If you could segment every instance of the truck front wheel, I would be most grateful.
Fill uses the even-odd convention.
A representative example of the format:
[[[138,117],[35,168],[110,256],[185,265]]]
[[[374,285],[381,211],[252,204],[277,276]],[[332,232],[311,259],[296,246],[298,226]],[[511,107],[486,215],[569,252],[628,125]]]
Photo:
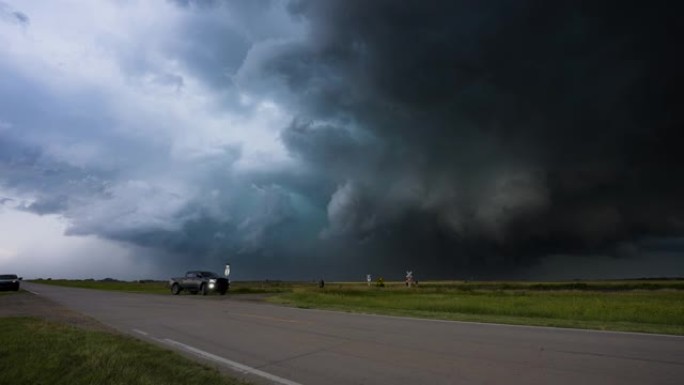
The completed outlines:
[[[206,284],[202,284],[200,288],[200,291],[204,297],[205,296],[209,293],[208,292],[207,285]]]
[[[177,283],[174,283],[171,288],[171,292],[173,295],[177,295],[180,294],[181,288]]]

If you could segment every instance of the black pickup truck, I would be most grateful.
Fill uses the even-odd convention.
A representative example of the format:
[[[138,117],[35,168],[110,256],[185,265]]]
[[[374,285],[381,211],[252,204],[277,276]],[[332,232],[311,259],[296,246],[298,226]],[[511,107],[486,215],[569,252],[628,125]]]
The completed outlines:
[[[17,275],[11,274],[4,274],[0,276],[0,291],[8,290],[17,291],[19,290],[20,286],[21,277],[17,277]]]
[[[169,279],[169,284],[172,294],[177,295],[181,293],[181,291],[185,290],[193,294],[201,293],[202,295],[206,295],[210,292],[216,292],[224,296],[229,289],[230,283],[228,279],[219,276],[213,272],[201,271],[188,271],[184,277],[177,277]]]

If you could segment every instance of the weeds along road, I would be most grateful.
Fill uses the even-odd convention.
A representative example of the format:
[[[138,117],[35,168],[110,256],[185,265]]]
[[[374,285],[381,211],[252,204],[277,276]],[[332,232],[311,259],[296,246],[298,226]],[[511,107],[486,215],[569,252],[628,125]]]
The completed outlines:
[[[133,294],[59,287],[26,283],[24,288],[96,319],[123,332],[171,348],[242,374],[245,379],[261,383],[289,384],[519,384],[681,384],[684,377],[684,337],[452,322],[289,308],[216,296],[176,296]]]

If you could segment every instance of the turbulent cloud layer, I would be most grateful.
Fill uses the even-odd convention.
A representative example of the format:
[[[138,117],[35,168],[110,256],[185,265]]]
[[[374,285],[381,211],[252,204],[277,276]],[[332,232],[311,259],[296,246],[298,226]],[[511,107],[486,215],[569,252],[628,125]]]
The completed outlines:
[[[24,2],[0,3],[0,156],[0,194],[6,207],[65,218],[69,236],[91,235],[151,250],[149,260],[164,266],[218,265],[229,259],[252,277],[345,278],[368,272],[414,270],[431,277],[497,276],[522,277],[530,267],[565,256],[604,256],[647,261],[654,254],[680,255],[684,224],[681,138],[682,64],[676,38],[683,32],[672,6],[641,2],[580,4],[570,2],[497,1],[493,3],[394,1],[138,1],[90,4]]]

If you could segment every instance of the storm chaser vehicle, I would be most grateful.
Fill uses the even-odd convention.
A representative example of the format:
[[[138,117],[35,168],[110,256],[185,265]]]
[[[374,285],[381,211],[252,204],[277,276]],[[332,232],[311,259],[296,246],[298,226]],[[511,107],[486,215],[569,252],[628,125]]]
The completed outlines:
[[[18,291],[20,287],[20,282],[22,279],[21,277],[17,277],[17,275],[11,274],[4,274],[0,276],[0,291],[9,290],[14,291]]]
[[[172,294],[177,295],[184,290],[194,294],[201,293],[202,295],[206,295],[210,292],[216,292],[224,296],[229,289],[230,284],[228,279],[221,277],[213,272],[201,271],[188,271],[184,277],[177,277],[169,279],[169,284]]]

